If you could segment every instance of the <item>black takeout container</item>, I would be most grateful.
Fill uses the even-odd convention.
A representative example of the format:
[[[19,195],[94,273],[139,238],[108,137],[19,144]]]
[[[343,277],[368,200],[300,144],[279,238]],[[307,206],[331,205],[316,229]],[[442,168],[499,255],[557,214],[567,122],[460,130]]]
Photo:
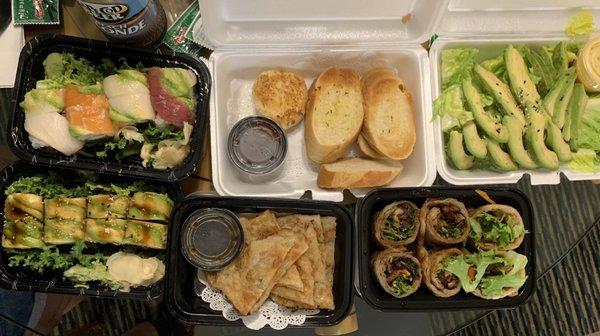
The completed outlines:
[[[384,291],[375,278],[371,269],[371,257],[375,251],[382,250],[374,240],[372,232],[372,221],[375,214],[387,205],[395,201],[407,200],[413,202],[420,208],[427,198],[454,198],[464,203],[467,209],[478,207],[489,203],[474,191],[479,188],[449,187],[429,187],[427,188],[397,188],[381,189],[372,191],[358,201],[356,213],[358,256],[358,279],[357,288],[363,299],[376,310],[387,312],[428,311],[511,308],[516,307],[528,301],[533,294],[536,280],[535,269],[534,238],[534,217],[531,204],[524,194],[518,190],[510,188],[491,188],[483,187],[478,189],[486,192],[492,200],[499,204],[504,204],[514,207],[522,216],[527,233],[521,245],[514,251],[526,256],[528,260],[526,271],[528,277],[517,296],[494,300],[487,300],[475,296],[462,290],[454,296],[447,298],[438,298],[422,283],[418,291],[407,297],[399,299],[395,298]]]
[[[241,320],[229,321],[224,318],[221,311],[211,310],[208,304],[195,294],[194,281],[197,271],[182,255],[179,244],[181,227],[186,218],[195,211],[204,208],[223,208],[236,213],[258,213],[269,210],[279,214],[317,214],[337,217],[337,223],[335,247],[335,263],[333,289],[335,307],[333,311],[321,310],[319,314],[306,317],[306,322],[300,327],[309,327],[338,324],[350,311],[353,300],[352,278],[353,274],[353,224],[350,212],[336,203],[321,201],[266,198],[248,198],[192,195],[188,197],[175,208],[171,216],[169,232],[168,255],[165,298],[169,311],[179,320],[184,323],[208,325],[243,325]]]
[[[0,287],[7,289],[22,291],[77,295],[107,298],[121,298],[151,301],[163,296],[163,279],[150,287],[133,288],[128,292],[115,291],[98,284],[90,283],[89,289],[81,288],[76,288],[72,282],[63,279],[61,271],[47,271],[42,275],[22,267],[8,267],[8,254],[0,246]],[[1,229],[5,219],[3,210],[6,198],[5,191],[10,184],[22,177],[26,177],[38,174],[46,174],[51,170],[63,177],[76,176],[77,170],[69,168],[48,168],[34,165],[23,161],[19,161],[8,166],[0,172],[0,224]],[[163,182],[152,182],[153,186],[164,187],[175,203],[183,199],[183,194],[178,184]],[[126,177],[119,177],[98,173],[98,182],[133,182],[137,179]],[[119,251],[117,246],[108,245],[97,245],[100,251],[113,252]]]
[[[12,98],[12,114],[9,120],[8,137],[11,150],[21,159],[48,166],[66,167],[104,172],[115,175],[131,176],[164,181],[176,181],[191,175],[202,156],[204,138],[207,131],[209,94],[211,85],[211,79],[208,69],[204,63],[184,54],[156,49],[142,48],[128,45],[53,34],[47,34],[36,37],[26,44],[21,51]],[[181,165],[173,169],[163,170],[143,167],[139,158],[133,159],[127,158],[119,162],[114,159],[102,159],[80,153],[68,157],[50,148],[34,149],[24,126],[25,114],[20,105],[27,91],[35,88],[36,81],[44,78],[43,62],[47,55],[54,52],[67,52],[87,59],[93,64],[101,64],[101,59],[109,58],[118,66],[123,58],[131,67],[140,63],[146,67],[156,66],[163,67],[180,67],[189,69],[196,74],[199,83],[195,86],[196,104],[196,120],[190,141],[191,152]]]

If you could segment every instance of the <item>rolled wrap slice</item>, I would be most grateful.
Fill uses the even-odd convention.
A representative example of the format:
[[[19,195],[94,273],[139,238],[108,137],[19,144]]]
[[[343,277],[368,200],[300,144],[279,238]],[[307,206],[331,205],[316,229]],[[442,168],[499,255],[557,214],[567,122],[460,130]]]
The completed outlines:
[[[477,208],[472,214],[470,219],[471,231],[469,237],[469,242],[475,247],[484,250],[513,250],[519,247],[523,240],[525,232],[523,220],[518,211],[512,207],[506,205],[490,204]]]
[[[381,210],[376,216],[373,223],[373,233],[376,241],[383,247],[390,248],[403,246],[412,243],[416,239],[419,229],[419,209],[414,203],[407,201],[399,201],[388,205]]]
[[[448,249],[438,250],[426,252],[424,258],[422,256],[422,251],[419,255],[423,270],[423,280],[425,284],[435,296],[445,298],[453,296],[459,292],[461,288],[460,280],[457,276],[443,268],[444,263],[454,257],[461,256],[462,252],[456,248],[450,248]]]
[[[512,297],[518,295],[519,289],[523,286],[527,279],[525,268],[528,261],[527,257],[513,251],[499,251],[494,255],[503,261],[491,264],[487,267],[484,275],[473,292],[474,295],[485,299],[499,299],[507,297]]]
[[[421,283],[422,274],[420,262],[412,254],[407,252],[403,249],[389,249],[375,253],[372,259],[372,269],[377,280],[383,289],[391,295],[397,298],[402,298],[408,296],[417,291]]]
[[[420,234],[419,243],[426,241],[433,244],[446,245],[451,245],[461,243],[466,239],[470,232],[469,217],[468,213],[463,203],[453,198],[447,198],[445,199],[427,199],[423,205],[420,212]]]

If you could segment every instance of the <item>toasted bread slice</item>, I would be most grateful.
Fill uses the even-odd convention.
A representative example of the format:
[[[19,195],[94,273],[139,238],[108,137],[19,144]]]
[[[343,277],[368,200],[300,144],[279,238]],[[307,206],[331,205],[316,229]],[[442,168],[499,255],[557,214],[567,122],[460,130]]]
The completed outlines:
[[[370,158],[376,159],[380,159],[385,158],[385,157],[378,153],[369,145],[367,141],[362,134],[359,134],[357,141],[358,145],[358,146],[361,152],[366,156]]]
[[[406,158],[412,153],[416,139],[412,100],[411,96],[401,79],[390,72],[375,68],[374,73],[368,72],[362,82],[363,103],[365,116],[362,133],[370,146],[377,152],[392,160],[401,160]]]
[[[359,76],[357,72],[351,69],[335,68],[329,68],[320,74],[313,82],[309,91],[309,97],[307,105],[305,125],[305,140],[307,152],[310,159],[319,163],[327,163],[335,161],[344,156],[351,145],[356,141],[363,122],[363,107]]]
[[[273,120],[279,124],[284,130],[290,128],[298,123],[303,119],[305,112],[305,108],[308,97],[307,88],[303,78],[295,72],[283,70],[268,70],[261,73],[256,79],[253,86],[253,102],[257,113]]]
[[[391,69],[387,68],[375,68],[370,70],[362,76],[361,81],[361,87],[364,93],[366,88],[369,88],[373,84],[378,82],[379,80],[387,78],[397,78],[397,75]]]
[[[402,172],[402,165],[398,162],[381,161],[357,158],[351,158],[332,163],[322,165],[317,178],[317,185],[322,188],[358,188],[382,186],[390,183]]]

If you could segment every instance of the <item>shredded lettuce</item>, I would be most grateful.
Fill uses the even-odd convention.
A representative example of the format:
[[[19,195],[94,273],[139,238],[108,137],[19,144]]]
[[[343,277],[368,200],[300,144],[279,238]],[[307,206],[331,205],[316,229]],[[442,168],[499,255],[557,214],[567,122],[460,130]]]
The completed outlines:
[[[519,288],[524,284],[528,277],[522,272],[523,271],[528,261],[526,257],[513,251],[510,251],[505,253],[503,257],[501,257],[503,264],[512,266],[511,270],[507,273],[490,275],[485,275],[481,280],[478,286],[484,296],[496,296],[502,294],[504,288]]]
[[[595,28],[593,13],[590,11],[581,11],[576,14],[570,18],[565,29],[565,34],[571,37],[574,37],[582,35],[586,35],[591,33],[595,31],[596,27]]]
[[[583,148],[574,153],[572,160],[568,164],[569,168],[574,171],[579,172],[593,173],[600,172],[600,159],[597,154],[594,150],[588,149]]]
[[[488,266],[492,264],[502,262],[504,259],[495,255],[495,251],[483,251],[465,256],[463,255],[452,257],[442,266],[444,270],[447,270],[458,277],[462,287],[467,292],[471,292],[476,289],[479,283],[483,277]],[[469,275],[469,270],[471,267],[475,267],[475,276],[473,280]]]
[[[504,288],[520,288],[527,281],[527,276],[513,275],[497,275],[493,276],[487,276],[482,279],[479,286],[483,295],[487,297],[501,295]]]
[[[520,236],[524,233],[524,228],[514,224],[509,216],[501,219],[487,212],[483,212],[471,219],[471,236],[475,241],[492,242],[496,243],[500,247],[505,247],[511,244]]]
[[[585,109],[578,125],[575,126],[577,130],[576,137],[572,141],[573,148],[582,149],[580,148],[590,149],[596,151],[600,151],[600,96],[590,97],[588,101]]]
[[[480,63],[481,66],[487,70],[494,73],[497,77],[501,79],[505,78],[506,70],[504,59],[503,55],[501,54],[496,57],[491,59],[486,60]]]
[[[473,120],[473,116],[471,112],[466,110],[464,104],[464,97],[460,83],[448,88],[434,101],[433,108],[434,112],[433,113],[434,117],[438,116],[444,118],[444,130],[447,130],[453,127],[461,126],[468,121]]]
[[[469,76],[475,65],[475,59],[479,51],[474,48],[458,48],[454,49],[446,49],[441,52],[441,64],[442,86],[444,90],[447,88],[461,83],[463,79]]]

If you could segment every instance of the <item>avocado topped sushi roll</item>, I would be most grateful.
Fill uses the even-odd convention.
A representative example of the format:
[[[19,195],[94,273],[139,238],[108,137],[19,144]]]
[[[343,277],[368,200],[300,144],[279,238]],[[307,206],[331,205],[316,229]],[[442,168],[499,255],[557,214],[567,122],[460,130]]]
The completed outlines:
[[[128,219],[164,222],[168,221],[173,205],[173,201],[166,195],[153,192],[137,192],[132,196],[130,206],[128,212]]]
[[[58,245],[61,244],[70,244],[75,242],[84,238],[84,225],[83,221],[68,219],[52,218],[54,219],[46,219],[44,223],[44,234],[43,239],[45,243]]]
[[[125,233],[125,237],[123,241],[126,244],[135,245],[149,248],[160,249],[166,249],[167,226],[162,224],[141,221],[133,220],[127,220],[127,227]]]
[[[40,248],[45,246],[43,239],[43,224],[39,221],[31,217],[26,217],[22,219],[14,221],[5,221],[2,233],[2,246],[5,248],[25,249],[32,248]]]
[[[82,222],[86,216],[87,200],[84,198],[70,198],[59,196],[53,198],[44,200],[45,210],[45,219],[52,219],[56,218],[61,219],[67,219]]]
[[[123,243],[127,221],[123,219],[95,219],[87,218],[85,224],[85,240],[89,242],[100,243],[110,243],[119,245]]]
[[[44,207],[43,198],[37,195],[26,193],[16,193],[7,196],[4,208],[4,213],[7,220],[19,220],[24,218],[30,216],[40,221],[44,219]]]
[[[105,195],[96,195],[88,196],[87,211],[87,218],[101,219],[118,218],[122,219],[126,218],[129,205],[129,198],[125,196],[109,195],[103,194]]]

